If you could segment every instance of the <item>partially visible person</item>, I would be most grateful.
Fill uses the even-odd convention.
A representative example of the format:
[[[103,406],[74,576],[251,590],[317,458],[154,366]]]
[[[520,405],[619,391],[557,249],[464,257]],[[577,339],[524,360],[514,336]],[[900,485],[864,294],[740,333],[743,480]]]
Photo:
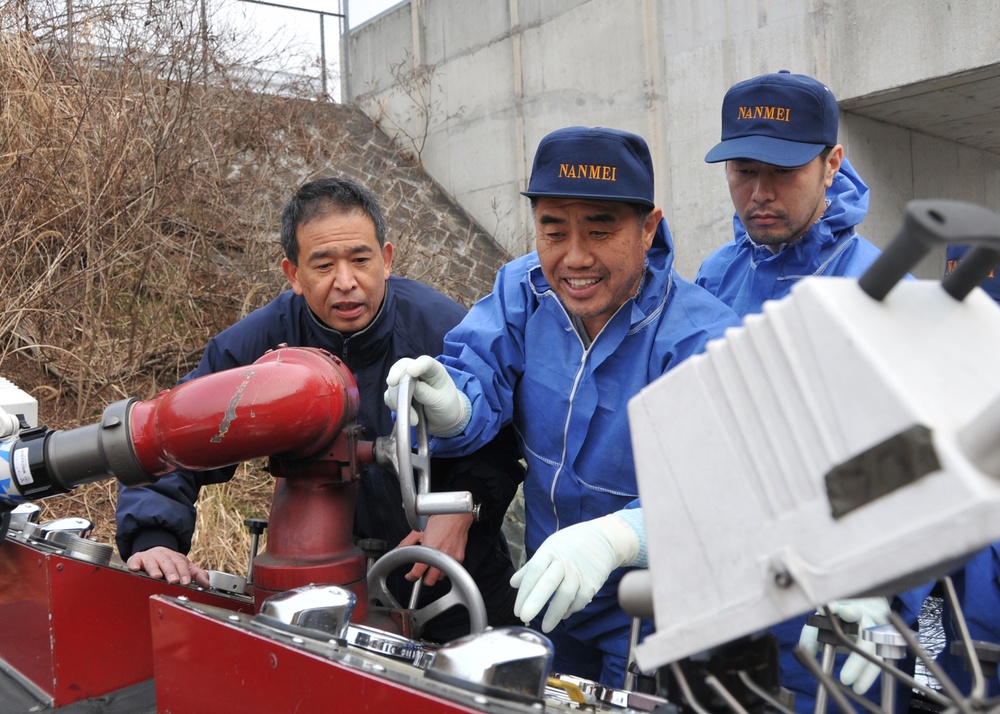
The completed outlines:
[[[984,642],[993,649],[992,656],[1000,649],[1000,542],[996,542],[972,555],[964,564],[950,573],[955,588],[959,606],[973,641]],[[942,590],[933,582],[911,592],[920,597],[932,595],[941,598],[940,625],[944,638],[943,649],[937,654],[936,661],[951,680],[965,696],[971,693],[973,685],[972,675],[966,663],[964,647],[960,644],[962,639],[952,606]],[[990,698],[1000,695],[1000,682],[995,668],[984,667],[985,695]]]
[[[414,398],[425,405],[434,454],[458,455],[480,447],[512,423],[528,466],[525,487],[527,565],[513,579],[519,590],[515,612],[549,634],[555,646],[554,670],[622,688],[632,622],[617,603],[617,588],[625,566],[643,562],[638,532],[642,527],[626,405],[631,396],[738,322],[730,309],[701,288],[682,279],[673,268],[673,246],[661,209],[655,205],[652,159],[645,141],[635,134],[608,128],[569,127],[547,134],[538,145],[526,195],[532,202],[537,250],[501,268],[494,288],[445,339],[443,354],[436,360],[428,356],[396,363],[388,379],[387,403],[392,404],[399,377],[406,372],[419,379]],[[552,595],[543,618],[537,617]]]
[[[946,262],[944,274],[946,276],[953,271],[960,261],[966,254],[970,250],[969,246],[963,245],[949,244],[946,249]],[[980,283],[980,287],[996,302],[1000,305],[1000,277],[996,268]]]
[[[978,552],[960,567],[951,573],[961,610],[966,621],[971,639],[987,642],[1000,649],[1000,542],[996,542]],[[950,679],[957,684],[962,692],[969,693],[973,683],[962,653],[952,653],[952,647],[961,640],[956,624],[953,610],[947,599],[943,598],[941,614],[941,623],[945,636],[945,646],[936,659]],[[969,249],[967,246],[949,245],[946,250],[945,276],[953,270]],[[993,300],[1000,304],[1000,277],[995,269],[980,285]],[[1000,695],[1000,680],[997,675],[986,676],[987,696],[994,697]],[[925,586],[924,591],[931,591],[930,586]],[[933,591],[940,597],[944,593]]]
[[[394,250],[386,235],[386,223],[376,199],[367,188],[347,179],[327,178],[302,185],[287,202],[281,216],[282,268],[291,288],[210,340],[198,366],[180,381],[249,364],[280,344],[321,348],[342,359],[357,380],[360,403],[358,419],[367,440],[392,433],[392,413],[381,401],[389,367],[398,359],[442,350],[444,335],[467,314],[460,305],[426,285],[390,275]],[[518,624],[513,612],[516,592],[508,583],[514,571],[500,525],[523,474],[513,434],[509,430],[479,444],[479,450],[462,459],[434,459],[431,470],[434,490],[469,490],[480,507],[480,520],[474,523],[472,514],[430,516],[425,532],[411,531],[404,515],[398,479],[375,464],[365,466],[360,480],[353,532],[357,538],[383,539],[390,548],[419,542],[449,554],[465,566],[483,593],[491,626]],[[201,486],[230,480],[234,468],[195,472],[182,471],[164,476],[151,486],[121,489],[117,509],[117,546],[129,567],[172,582],[208,584],[206,572],[187,559],[195,526],[196,504]],[[458,607],[428,622],[424,637],[444,642],[469,632],[468,614]],[[418,563],[405,579],[425,578],[418,607],[442,595],[450,585],[437,582],[440,572]],[[387,584],[399,602],[408,602],[411,586],[394,573]]]
[[[859,234],[856,227],[866,218],[870,190],[845,157],[842,146],[837,142],[839,111],[833,93],[822,83],[803,75],[780,72],[739,82],[726,93],[722,111],[722,140],[705,156],[708,163],[725,162],[725,174],[736,213],[733,218],[734,238],[705,259],[694,280],[728,304],[741,316],[760,312],[764,301],[784,297],[798,280],[813,275],[860,277],[880,254],[879,249]]]
[[[838,139],[839,109],[832,91],[814,78],[784,71],[751,78],[731,86],[722,103],[722,140],[705,155],[706,163],[725,163],[725,174],[734,207],[734,239],[711,254],[698,271],[695,281],[732,307],[740,317],[760,312],[765,301],[786,297],[797,281],[810,276],[860,277],[880,254],[880,250],[857,232],[868,211],[869,189],[847,160]],[[800,644],[815,653],[817,629],[806,626],[806,614],[771,628],[780,643],[781,685],[795,693],[796,710],[805,714],[815,711],[816,678],[794,658],[793,650]],[[862,628],[887,623],[890,604],[884,597],[831,602],[831,610]],[[857,654],[839,658],[836,669],[841,682],[860,693],[868,692],[881,670]],[[892,605],[909,623],[916,623],[922,598],[913,594],[895,599]],[[857,645],[874,654],[874,645],[858,638]],[[880,697],[877,689],[868,695],[877,702]]]

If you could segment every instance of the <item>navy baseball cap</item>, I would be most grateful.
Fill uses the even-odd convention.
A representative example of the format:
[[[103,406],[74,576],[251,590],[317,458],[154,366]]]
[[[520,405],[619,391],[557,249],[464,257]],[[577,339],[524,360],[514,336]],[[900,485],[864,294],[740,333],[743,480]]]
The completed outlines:
[[[536,151],[528,189],[521,194],[528,197],[582,198],[640,204],[653,208],[654,175],[651,157],[645,140],[635,134],[616,129],[575,126],[553,131],[542,139]]]
[[[722,141],[710,150],[704,160],[710,164],[735,159],[753,160],[783,167],[797,167],[806,164],[820,154],[825,147],[837,145],[839,110],[833,93],[822,83],[810,77],[783,70],[777,73],[764,75],[735,84],[725,95],[722,110]]]

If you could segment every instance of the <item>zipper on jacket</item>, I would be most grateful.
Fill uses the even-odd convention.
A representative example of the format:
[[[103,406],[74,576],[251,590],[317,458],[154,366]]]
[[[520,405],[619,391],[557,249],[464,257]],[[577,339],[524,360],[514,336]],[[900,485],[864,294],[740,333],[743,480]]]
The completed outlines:
[[[578,387],[592,349],[600,338],[606,328],[625,307],[635,300],[639,294],[646,274],[644,265],[640,286],[635,295],[631,297],[621,305],[587,346],[577,330],[567,310],[552,288],[543,293],[538,297],[548,297],[554,300],[566,318],[571,330],[580,342],[583,352],[579,367],[575,377],[570,396],[563,432],[562,452],[559,465],[554,474],[550,488],[550,499],[555,520],[555,531],[560,529],[560,520],[555,497],[556,485],[564,468],[567,454],[568,432],[576,394]],[[669,295],[669,283],[666,295]]]

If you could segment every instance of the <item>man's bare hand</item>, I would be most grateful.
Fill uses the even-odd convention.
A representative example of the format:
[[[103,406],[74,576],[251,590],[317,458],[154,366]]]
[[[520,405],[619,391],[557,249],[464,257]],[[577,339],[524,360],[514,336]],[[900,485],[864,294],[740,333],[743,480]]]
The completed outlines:
[[[209,588],[209,577],[207,571],[193,564],[187,557],[180,553],[161,546],[157,546],[148,550],[135,553],[127,560],[127,567],[134,572],[144,571],[153,578],[164,579],[169,583],[174,584],[188,585],[194,580],[198,586]]]
[[[413,531],[399,543],[399,547],[410,545],[419,544],[436,549],[450,556],[460,563],[464,561],[464,556],[468,538],[468,530],[474,519],[473,514],[449,514],[429,516],[426,531]],[[423,576],[425,585],[431,586],[445,576],[441,571],[422,563],[417,563],[405,577],[409,581],[414,582]]]

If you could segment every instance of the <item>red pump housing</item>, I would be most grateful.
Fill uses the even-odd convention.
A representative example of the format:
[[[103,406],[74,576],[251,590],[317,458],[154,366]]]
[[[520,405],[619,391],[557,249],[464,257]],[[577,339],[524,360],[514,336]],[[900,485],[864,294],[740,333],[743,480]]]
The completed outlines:
[[[358,596],[353,620],[363,622],[369,613],[364,552],[353,544],[352,529],[360,465],[374,461],[373,443],[360,441],[355,421],[359,405],[356,381],[342,361],[321,349],[284,347],[271,351],[249,366],[212,374],[187,382],[148,401],[134,403],[129,414],[132,448],[143,472],[156,477],[179,468],[203,470],[270,455],[269,469],[276,480],[268,528],[267,549],[253,561],[254,604],[257,611],[268,596],[310,583],[336,584],[352,590]]]

